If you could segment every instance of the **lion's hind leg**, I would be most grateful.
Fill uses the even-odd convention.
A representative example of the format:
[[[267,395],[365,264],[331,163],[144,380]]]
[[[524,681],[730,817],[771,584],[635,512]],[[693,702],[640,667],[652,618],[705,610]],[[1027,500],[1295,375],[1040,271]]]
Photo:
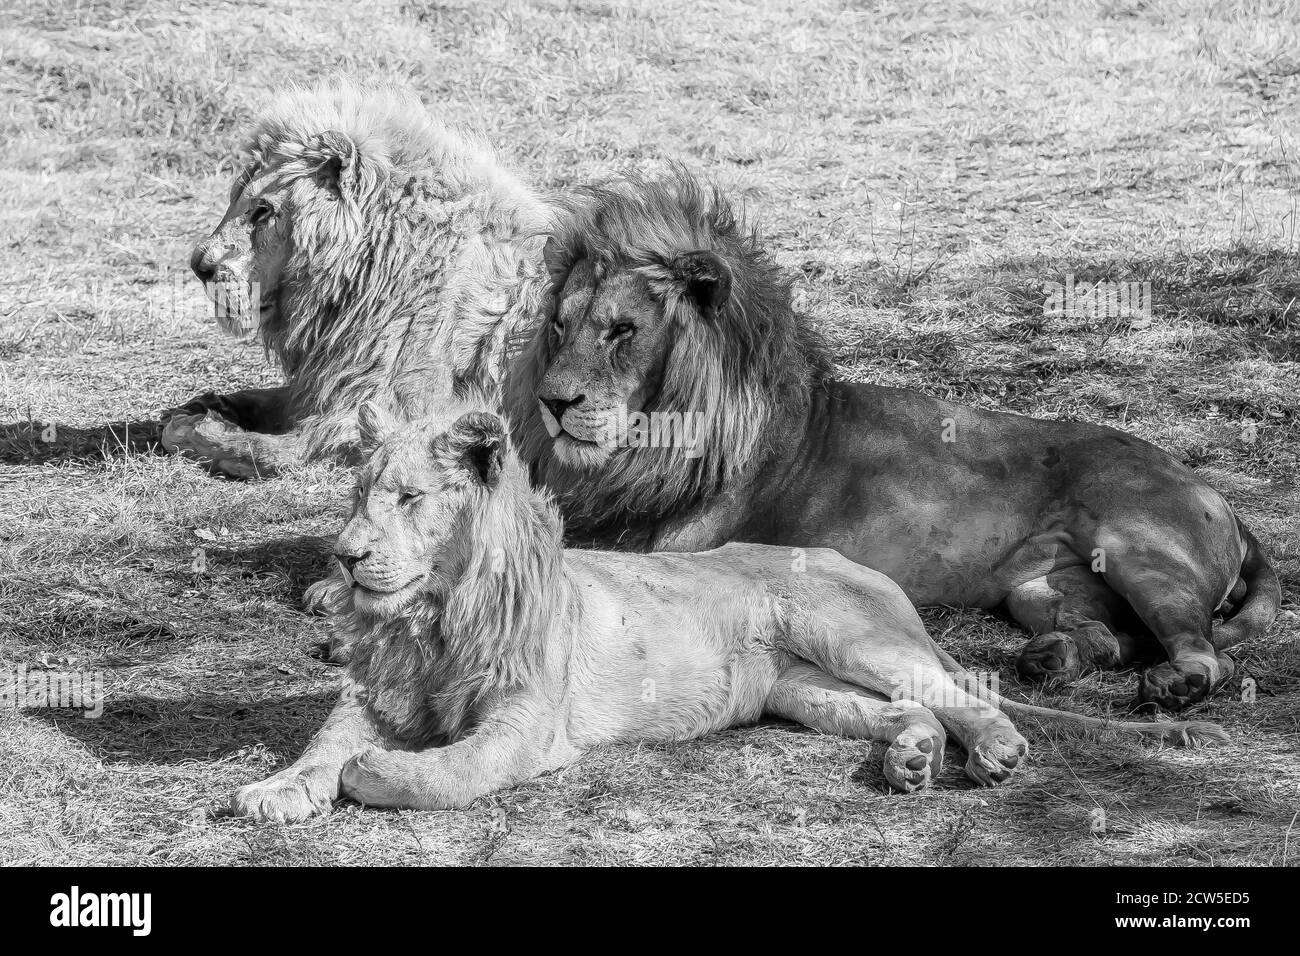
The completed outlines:
[[[1100,563],[1096,574],[1078,566],[1067,579],[1063,570],[1047,576],[1057,590],[1065,591],[1067,599],[1059,613],[1104,621],[1107,613],[1117,627],[1108,628],[1117,639],[1125,629],[1139,640],[1131,649],[1119,644],[1120,664],[1138,654],[1149,657],[1139,685],[1139,701],[1174,711],[1202,700],[1232,667],[1213,640],[1213,611],[1238,588],[1242,561],[1238,528],[1229,508],[1218,495],[1205,489],[1196,493],[1197,508],[1190,517],[1185,513],[1187,502],[1177,495],[1144,503],[1144,509],[1165,507],[1165,513],[1123,510],[1098,524],[1089,542]],[[1125,619],[1137,622],[1126,628]],[[1016,613],[1012,598],[1007,605]]]
[[[795,721],[822,732],[851,738],[877,740],[888,743],[883,764],[885,778],[891,787],[902,792],[911,792],[928,786],[938,775],[942,766],[946,734],[938,719],[925,707],[912,701],[890,701],[859,687],[834,678],[811,664],[799,663],[784,670],[769,694],[765,708],[769,714]]]
[[[1133,636],[1134,632],[1146,636],[1146,631],[1122,597],[1109,586],[1103,577],[1082,565],[1060,569],[1016,587],[1006,598],[1006,607],[1011,616],[1034,635],[1022,650],[1016,662],[1017,670],[1025,679],[1035,681],[1071,681],[1093,671],[1123,668],[1134,662],[1139,650],[1139,640]],[[1152,649],[1157,650],[1154,640],[1149,640]]]
[[[927,708],[968,752],[966,775],[983,786],[1004,784],[1024,764],[1029,746],[1005,714],[989,703],[979,687],[970,687],[974,675],[961,675],[962,686],[946,671],[914,610],[908,619],[900,618],[893,620],[862,617],[827,606],[819,610],[820,625],[803,634],[802,650],[832,677],[888,695],[894,702],[915,701]]]

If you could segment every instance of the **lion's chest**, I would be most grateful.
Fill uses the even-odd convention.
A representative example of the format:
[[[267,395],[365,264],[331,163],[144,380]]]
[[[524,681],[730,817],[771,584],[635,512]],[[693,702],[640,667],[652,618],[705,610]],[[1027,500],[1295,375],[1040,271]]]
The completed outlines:
[[[415,640],[403,635],[383,635],[359,641],[354,650],[349,674],[364,688],[368,710],[382,731],[402,744],[413,746],[452,741],[462,736],[472,717],[465,696],[448,692],[458,684],[451,657],[447,653],[436,631]]]

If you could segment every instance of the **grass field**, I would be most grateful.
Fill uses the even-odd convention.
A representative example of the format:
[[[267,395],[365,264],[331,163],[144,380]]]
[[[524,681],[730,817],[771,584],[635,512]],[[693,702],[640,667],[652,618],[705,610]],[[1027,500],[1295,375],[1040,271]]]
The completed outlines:
[[[762,2],[305,2],[10,0],[0,22],[0,668],[103,671],[107,702],[98,720],[54,710],[0,711],[0,863],[552,863],[1293,864],[1300,860],[1300,493],[1300,190],[1300,5],[1120,0],[1072,3]],[[276,382],[259,349],[222,338],[186,265],[189,249],[221,216],[238,132],[276,85],[336,72],[411,82],[431,106],[483,131],[538,186],[555,189],[619,169],[680,159],[744,197],[780,260],[799,275],[798,296],[835,341],[840,372],[991,407],[1119,425],[1185,459],[1228,495],[1269,550],[1285,586],[1283,615],[1266,638],[1241,649],[1239,674],[1257,682],[1257,700],[1242,701],[1238,678],[1194,715],[1223,722],[1235,742],[1212,750],[1175,752],[1021,726],[1036,750],[1029,769],[1005,789],[975,790],[954,758],[931,793],[888,796],[871,747],[778,725],[742,729],[684,745],[608,748],[564,772],[453,813],[384,813],[342,803],[330,817],[290,828],[253,825],[221,814],[232,790],[292,760],[330,707],[339,672],[318,659],[325,625],[300,611],[302,588],[325,570],[325,540],[339,526],[349,480],[322,466],[256,485],[219,482],[149,449],[157,412],[204,390]],[[1024,634],[990,614],[926,611],[934,636],[970,667],[1001,669],[1003,692],[1103,714],[1127,709],[1136,691],[1133,674],[1096,675],[1046,695],[1016,682],[1012,664]],[[1044,284],[1066,279],[1151,282],[1151,316],[1044,317]]]

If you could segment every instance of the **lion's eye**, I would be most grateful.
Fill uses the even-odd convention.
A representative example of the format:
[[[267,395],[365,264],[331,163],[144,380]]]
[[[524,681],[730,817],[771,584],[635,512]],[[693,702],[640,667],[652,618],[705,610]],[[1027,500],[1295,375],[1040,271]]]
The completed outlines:
[[[552,318],[552,326],[556,333],[563,336],[564,328],[564,324],[558,317]]]
[[[247,220],[250,225],[256,226],[261,224],[270,218],[275,214],[274,208],[268,203],[264,201],[259,201],[250,211],[247,216]]]
[[[633,335],[637,329],[633,324],[626,322],[621,322],[614,325],[609,331],[608,336],[610,340]]]
[[[400,493],[398,500],[400,506],[410,506],[420,501],[424,496],[424,492],[414,491]]]

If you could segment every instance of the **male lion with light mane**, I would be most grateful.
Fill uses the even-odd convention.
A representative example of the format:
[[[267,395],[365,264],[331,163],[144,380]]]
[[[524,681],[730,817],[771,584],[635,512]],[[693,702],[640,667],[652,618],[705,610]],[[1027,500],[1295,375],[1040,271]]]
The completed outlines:
[[[786,548],[741,543],[694,555],[564,550],[562,521],[548,494],[533,488],[498,415],[475,406],[403,426],[369,403],[359,416],[363,443],[377,448],[359,477],[354,509],[337,542],[337,556],[351,583],[332,623],[351,634],[353,657],[344,694],[321,729],[295,764],[233,796],[233,810],[262,820],[296,821],[328,809],[340,792],[369,805],[428,809],[454,808],[570,763],[592,748],[617,741],[677,741],[775,714],[830,733],[885,742],[884,775],[890,786],[908,792],[930,784],[940,770],[948,731],[968,750],[966,774],[983,786],[1004,783],[1025,760],[1028,744],[998,708],[1187,744],[1226,737],[1216,725],[1197,722],[1108,722],[1004,701],[994,693],[971,693],[969,677],[937,649],[903,592],[888,579],[829,550],[813,550],[796,563]]]
[[[249,160],[231,188],[229,209],[210,237],[195,248],[190,264],[213,298],[218,321],[232,331],[253,329],[284,370],[286,383],[278,388],[203,395],[166,415],[162,441],[167,450],[197,459],[215,473],[242,478],[269,476],[288,465],[319,456],[348,460],[355,450],[357,406],[372,399],[411,415],[463,388],[489,388],[499,384],[510,336],[535,321],[544,284],[539,251],[549,216],[544,203],[502,166],[487,146],[432,117],[413,94],[392,88],[364,88],[338,81],[282,95],[255,123],[243,146]]]
[[[1174,710],[1200,700],[1233,669],[1224,649],[1265,632],[1280,606],[1280,585],[1259,545],[1222,496],[1186,467],[1150,444],[1111,428],[967,408],[907,390],[834,381],[818,334],[792,311],[789,282],[719,194],[679,171],[655,182],[636,179],[584,191],[558,225],[544,252],[553,283],[553,320],[540,326],[508,378],[509,405],[524,457],[559,502],[573,541],[647,550],[699,551],[731,541],[831,548],[894,579],[915,604],[1003,608],[1035,635],[1018,658],[1019,671],[1030,679],[1075,678],[1087,671],[1167,658],[1144,670],[1138,698]],[[695,415],[701,449],[619,439],[609,424],[632,413]]]

